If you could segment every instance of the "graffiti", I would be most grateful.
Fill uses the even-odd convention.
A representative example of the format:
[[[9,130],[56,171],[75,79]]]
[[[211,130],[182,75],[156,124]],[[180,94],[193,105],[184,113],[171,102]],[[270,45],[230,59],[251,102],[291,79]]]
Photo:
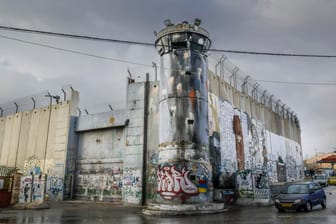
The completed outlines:
[[[52,177],[48,177],[47,186],[47,191],[51,197],[51,198],[55,198],[54,199],[63,194],[63,189],[64,183],[63,178],[61,178],[57,176],[50,176]]]
[[[41,168],[40,159],[36,156],[30,156],[25,162],[23,171],[24,175],[28,176],[29,175],[40,175],[42,172],[40,166]]]
[[[277,163],[272,161],[269,161],[267,165],[267,169],[269,178],[269,182],[271,183],[275,183],[278,182],[278,176],[277,167]]]
[[[78,175],[78,182],[79,188],[78,193],[77,191],[78,196],[86,196],[90,198],[92,200],[98,199],[101,201],[108,198],[115,197],[120,197],[122,193],[122,179],[121,175],[112,175],[112,176],[108,174],[84,174],[82,175]]]
[[[198,181],[198,189],[199,193],[206,193],[208,189],[208,185],[206,180],[204,180],[202,179]]]
[[[258,189],[265,189],[269,188],[268,180],[268,176],[266,170],[261,170],[263,171],[258,170],[260,171],[254,171],[253,173],[255,184],[255,188]]]
[[[262,143],[262,149],[263,165],[265,167],[267,167],[268,159],[268,151],[266,145],[266,138],[265,131],[264,127],[261,131]]]
[[[270,193],[270,189],[255,189],[254,192],[254,199],[269,199]]]
[[[116,201],[121,200],[123,183],[123,179],[122,175],[123,169],[121,164],[115,163],[117,164],[106,165],[82,165],[80,172],[77,176],[76,182],[77,188],[75,192],[77,198],[92,200],[107,201]],[[55,190],[61,190],[61,183],[59,179],[59,182],[55,181]],[[56,184],[59,183],[59,185]]]
[[[208,107],[208,119],[209,125],[208,123],[209,129],[209,135],[212,136],[214,132],[219,132],[220,130],[219,120],[218,116],[219,106],[219,101],[217,96],[211,93],[208,93],[208,102],[209,100]]]
[[[44,193],[45,179],[43,175],[38,175],[40,176],[34,176],[33,180],[32,193],[32,201],[38,201],[42,202],[44,198]]]
[[[232,106],[229,102],[225,101],[223,101],[220,105],[220,125],[221,129],[220,132],[220,136],[221,142],[220,140],[221,158],[221,171],[224,172],[232,173],[236,172],[237,168],[237,157],[235,144],[235,137],[233,131],[233,122],[234,110]]]
[[[124,195],[126,199],[127,202],[133,202],[138,203],[140,201],[141,195],[141,188],[133,189],[135,188],[128,187],[124,187]]]
[[[36,201],[42,202],[44,199],[44,193],[45,179],[44,175],[35,175],[37,176],[31,175],[33,176],[23,176],[21,177],[20,186],[19,199],[19,203],[28,203]]]
[[[152,165],[157,165],[158,163],[158,161],[159,157],[157,153],[156,153],[152,154],[152,156],[150,157],[150,161]]]
[[[257,170],[253,171],[254,185],[254,198],[257,199],[267,199],[270,197],[270,193],[269,182],[268,174],[267,170],[263,169],[264,170]]]
[[[142,186],[141,179],[142,175],[141,174],[141,170],[137,168],[130,168],[126,167],[125,169],[124,167],[123,187],[123,194],[124,200],[130,203],[139,203],[141,199],[142,192],[141,190]]]
[[[218,132],[213,132],[213,134],[209,139],[210,147],[209,145],[210,151],[210,161],[212,168],[213,183],[215,188],[219,187],[220,183],[219,179],[221,172],[221,161],[220,142],[220,137]]]
[[[252,174],[251,170],[246,170],[238,172],[237,179],[237,186],[240,199],[241,198],[252,198],[254,195],[252,179]]]
[[[167,199],[172,199],[172,198],[177,196],[181,193],[183,193],[187,195],[194,195],[198,194],[198,189],[196,185],[190,180],[188,176],[191,172],[191,170],[187,170],[183,167],[182,171],[177,170],[175,166],[170,167],[166,166],[164,167],[159,169],[157,172],[158,193],[164,198]]]
[[[31,193],[32,181],[32,176],[24,176],[22,177],[21,178],[20,190],[19,197],[19,202],[22,203],[26,203],[31,202]]]
[[[136,169],[125,168],[124,176],[123,181],[124,186],[137,186],[141,185],[140,179],[141,175],[140,174],[140,170]]]

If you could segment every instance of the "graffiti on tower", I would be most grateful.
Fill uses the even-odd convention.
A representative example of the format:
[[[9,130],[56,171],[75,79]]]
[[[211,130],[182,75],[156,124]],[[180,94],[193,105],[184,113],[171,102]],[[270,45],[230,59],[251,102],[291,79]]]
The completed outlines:
[[[158,168],[157,174],[158,192],[164,199],[168,199],[169,200],[180,195],[182,193],[185,195],[194,195],[198,194],[198,187],[189,179],[189,175],[192,171],[185,168],[182,169],[182,171],[178,170],[175,166],[168,167],[170,166],[166,166],[159,169]]]

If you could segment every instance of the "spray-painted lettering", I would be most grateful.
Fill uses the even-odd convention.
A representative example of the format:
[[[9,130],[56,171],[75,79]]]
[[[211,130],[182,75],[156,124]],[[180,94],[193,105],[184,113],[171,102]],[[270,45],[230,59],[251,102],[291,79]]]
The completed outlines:
[[[177,170],[175,166],[169,167],[165,166],[167,167],[160,168],[157,172],[158,193],[164,198],[167,199],[172,199],[172,198],[177,196],[181,193],[183,193],[189,195],[193,195],[198,194],[198,189],[196,185],[189,179],[188,175],[189,175],[191,171],[184,168],[183,167],[182,171]]]

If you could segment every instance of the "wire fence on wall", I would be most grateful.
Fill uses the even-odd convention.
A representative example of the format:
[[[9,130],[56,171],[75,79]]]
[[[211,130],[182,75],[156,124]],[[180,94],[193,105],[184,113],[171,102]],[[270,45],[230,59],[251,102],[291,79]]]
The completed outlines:
[[[214,70],[215,74],[228,83],[236,89],[240,91],[244,94],[248,95],[255,101],[262,104],[267,107],[275,113],[281,117],[287,119],[293,123],[300,127],[299,120],[296,113],[288,106],[268,90],[264,88],[255,80],[251,76],[247,75],[242,71],[235,65],[224,55],[222,55],[219,60],[217,60],[214,66]]]
[[[53,91],[43,91],[36,94],[17,99],[4,103],[0,103],[0,117],[5,116],[17,113],[19,112],[31,110],[48,106],[57,103],[69,100],[71,97],[73,89],[70,85],[66,85],[61,88],[61,89]]]

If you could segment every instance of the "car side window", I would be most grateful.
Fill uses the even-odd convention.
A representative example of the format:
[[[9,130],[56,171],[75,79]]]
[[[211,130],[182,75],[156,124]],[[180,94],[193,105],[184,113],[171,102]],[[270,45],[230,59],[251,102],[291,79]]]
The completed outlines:
[[[314,186],[315,190],[320,190],[321,188],[321,186],[320,185],[315,183]]]
[[[310,191],[315,190],[314,184],[309,184],[309,192],[312,192]]]

